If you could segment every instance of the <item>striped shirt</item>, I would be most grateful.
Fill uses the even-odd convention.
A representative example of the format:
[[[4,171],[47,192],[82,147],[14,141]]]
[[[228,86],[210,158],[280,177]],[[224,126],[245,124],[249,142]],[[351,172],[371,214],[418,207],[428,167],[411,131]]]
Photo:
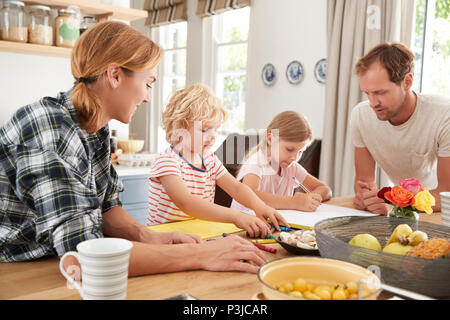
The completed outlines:
[[[109,130],[107,125],[92,135],[80,128],[76,121],[76,111],[71,101],[69,92],[61,93],[55,98],[47,97],[19,109],[13,116],[0,130],[0,262],[33,260],[48,255],[62,256],[67,251],[76,250],[76,245],[85,240],[102,237],[102,214],[115,206],[121,205],[118,193],[124,189],[110,161]]]
[[[170,147],[159,155],[150,169],[149,196],[149,213],[147,219],[147,225],[161,224],[162,223],[191,219],[192,217],[180,210],[172,201],[158,178],[167,175],[175,175],[181,178],[192,195],[202,198],[212,203],[214,201],[216,180],[223,176],[227,171],[216,155],[212,153],[206,155],[202,160],[204,169],[196,168],[177,152],[176,148]]]

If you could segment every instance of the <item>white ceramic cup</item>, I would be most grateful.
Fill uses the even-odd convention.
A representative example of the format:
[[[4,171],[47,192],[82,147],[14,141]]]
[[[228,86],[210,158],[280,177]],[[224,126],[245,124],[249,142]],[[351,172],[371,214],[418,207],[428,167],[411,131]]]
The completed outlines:
[[[67,279],[69,284],[77,289],[83,299],[96,300],[125,299],[127,287],[129,258],[132,246],[131,242],[125,239],[113,238],[98,238],[81,242],[77,246],[77,252],[73,251],[66,252],[60,260],[59,268],[64,277]],[[64,269],[63,262],[67,256],[74,256],[79,262],[81,266],[81,284],[68,275]]]
[[[441,212],[442,224],[446,226],[450,227],[450,192],[442,192],[440,193],[441,203]]]

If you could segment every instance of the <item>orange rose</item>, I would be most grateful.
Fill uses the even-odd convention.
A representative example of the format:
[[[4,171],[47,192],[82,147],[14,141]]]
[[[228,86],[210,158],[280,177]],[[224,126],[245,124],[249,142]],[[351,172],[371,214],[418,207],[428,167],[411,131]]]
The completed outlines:
[[[394,186],[391,190],[390,192],[386,192],[384,195],[385,198],[393,204],[400,207],[407,207],[414,204],[415,203],[414,194],[411,192],[407,190],[402,187],[396,186]]]

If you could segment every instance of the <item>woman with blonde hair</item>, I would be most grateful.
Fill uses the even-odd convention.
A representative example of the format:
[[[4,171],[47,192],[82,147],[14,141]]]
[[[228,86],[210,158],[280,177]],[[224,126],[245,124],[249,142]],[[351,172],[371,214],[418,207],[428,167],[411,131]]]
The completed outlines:
[[[321,202],[331,198],[331,189],[325,184],[307,172],[298,162],[303,152],[308,146],[312,140],[312,130],[306,118],[295,111],[284,111],[275,116],[262,135],[259,143],[245,158],[237,174],[237,179],[247,185],[268,205],[276,209],[292,209],[304,211],[315,211]],[[231,207],[244,212],[248,212],[248,208],[233,199]]]
[[[179,233],[158,233],[149,230],[133,219],[121,206],[119,194],[123,187],[114,168],[111,164],[108,122],[114,119],[128,124],[136,110],[142,103],[150,102],[150,88],[157,78],[157,68],[162,52],[159,46],[137,30],[121,22],[108,21],[97,24],[84,33],[77,41],[72,53],[71,61],[72,73],[75,79],[74,87],[68,91],[59,93],[57,97],[45,97],[34,103],[20,108],[0,130],[0,262],[33,260],[48,255],[62,256],[65,252],[76,249],[77,244],[85,240],[106,236],[124,238],[133,242],[129,266],[129,276],[192,269],[257,271],[257,266],[267,261],[263,255],[252,245],[237,237],[233,237],[211,243],[202,242],[198,236]],[[78,262],[73,259],[65,259],[65,268]],[[166,246],[160,244],[179,244]]]

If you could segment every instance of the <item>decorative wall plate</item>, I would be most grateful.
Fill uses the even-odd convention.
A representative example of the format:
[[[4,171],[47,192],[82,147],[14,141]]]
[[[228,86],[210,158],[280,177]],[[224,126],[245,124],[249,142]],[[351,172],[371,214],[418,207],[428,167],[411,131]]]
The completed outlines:
[[[320,83],[324,84],[326,81],[326,59],[324,58],[317,62],[315,66],[314,73],[316,80]]]
[[[275,68],[272,64],[268,63],[263,67],[261,76],[262,76],[263,83],[267,86],[271,86],[274,84],[276,77],[276,72]]]
[[[286,76],[289,83],[293,84],[297,84],[301,82],[303,78],[304,73],[302,64],[298,61],[294,60],[295,61],[290,62],[287,67],[286,70]]]

